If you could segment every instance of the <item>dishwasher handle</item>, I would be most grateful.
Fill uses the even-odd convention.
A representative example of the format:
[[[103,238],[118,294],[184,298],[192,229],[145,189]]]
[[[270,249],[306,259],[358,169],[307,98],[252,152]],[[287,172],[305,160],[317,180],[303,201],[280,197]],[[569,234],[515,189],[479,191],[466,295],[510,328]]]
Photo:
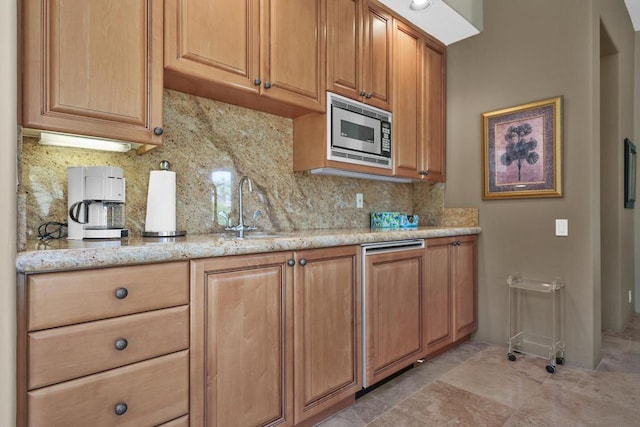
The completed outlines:
[[[425,243],[424,239],[413,239],[411,240],[381,242],[370,244],[363,244],[362,246],[363,256],[389,252],[404,251],[416,249],[421,249],[425,247]]]

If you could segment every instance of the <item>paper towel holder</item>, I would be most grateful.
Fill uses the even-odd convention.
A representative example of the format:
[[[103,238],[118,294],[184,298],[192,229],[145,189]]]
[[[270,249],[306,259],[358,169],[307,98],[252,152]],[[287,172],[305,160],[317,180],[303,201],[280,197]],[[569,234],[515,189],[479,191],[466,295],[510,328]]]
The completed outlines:
[[[186,230],[166,231],[148,231],[144,230],[142,234],[143,237],[154,237],[158,238],[171,237],[175,237],[186,236]],[[160,170],[169,171],[170,165],[169,161],[163,159],[160,163]]]

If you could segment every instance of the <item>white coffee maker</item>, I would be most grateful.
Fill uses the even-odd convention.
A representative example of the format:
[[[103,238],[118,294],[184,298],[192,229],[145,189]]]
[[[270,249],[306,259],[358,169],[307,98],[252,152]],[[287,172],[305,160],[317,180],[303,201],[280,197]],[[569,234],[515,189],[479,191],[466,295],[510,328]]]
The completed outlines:
[[[67,168],[68,190],[68,239],[76,240],[85,239],[111,239],[128,237],[128,231],[125,227],[125,182],[122,169],[118,167],[102,166],[81,166]]]

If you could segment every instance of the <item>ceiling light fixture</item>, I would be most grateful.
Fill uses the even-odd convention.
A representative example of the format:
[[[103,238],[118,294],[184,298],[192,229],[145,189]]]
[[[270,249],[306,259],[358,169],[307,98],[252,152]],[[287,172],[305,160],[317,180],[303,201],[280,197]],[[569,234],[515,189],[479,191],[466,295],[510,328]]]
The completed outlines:
[[[98,138],[91,138],[66,134],[47,132],[42,131],[40,135],[39,144],[44,145],[63,147],[68,147],[99,150],[103,151],[122,152],[126,152],[134,148],[132,143]]]
[[[411,0],[410,4],[410,8],[414,10],[420,10],[428,8],[432,5],[432,1],[430,0]]]

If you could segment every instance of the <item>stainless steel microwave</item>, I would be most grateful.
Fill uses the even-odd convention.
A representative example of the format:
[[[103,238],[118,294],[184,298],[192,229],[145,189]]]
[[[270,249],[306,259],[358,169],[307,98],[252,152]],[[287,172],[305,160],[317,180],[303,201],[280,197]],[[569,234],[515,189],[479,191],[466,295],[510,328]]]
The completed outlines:
[[[373,107],[327,91],[327,159],[331,160],[387,169],[392,169],[393,165],[392,152],[392,116],[390,112]]]

